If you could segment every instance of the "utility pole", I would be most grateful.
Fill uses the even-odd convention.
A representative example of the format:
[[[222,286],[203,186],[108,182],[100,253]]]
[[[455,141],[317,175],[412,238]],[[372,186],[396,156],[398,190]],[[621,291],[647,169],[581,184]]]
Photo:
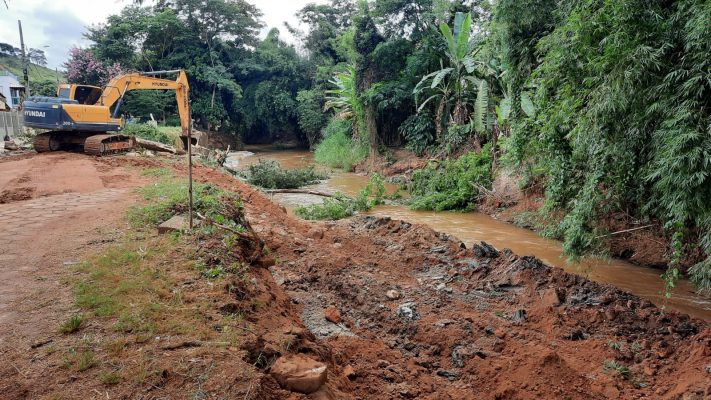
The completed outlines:
[[[25,97],[30,96],[30,88],[28,68],[28,63],[24,41],[21,22],[19,19],[18,22],[19,31],[21,46],[21,50],[23,65],[23,72],[25,84]]]

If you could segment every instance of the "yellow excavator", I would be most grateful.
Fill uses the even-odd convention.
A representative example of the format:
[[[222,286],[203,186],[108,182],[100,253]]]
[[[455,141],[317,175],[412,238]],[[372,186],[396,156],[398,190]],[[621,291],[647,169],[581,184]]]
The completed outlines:
[[[126,93],[135,90],[175,90],[182,131],[181,138],[186,145],[189,134],[190,120],[188,99],[189,86],[185,70],[142,72],[125,74],[113,78],[103,89],[95,86],[75,84],[59,84],[56,97],[30,97],[23,103],[24,125],[32,128],[50,130],[35,136],[34,147],[37,152],[46,152],[67,149],[83,148],[84,152],[93,155],[103,155],[128,151],[135,147],[135,138],[120,133],[124,126],[124,119],[119,115]],[[164,79],[159,77],[170,74],[178,74],[175,80]]]

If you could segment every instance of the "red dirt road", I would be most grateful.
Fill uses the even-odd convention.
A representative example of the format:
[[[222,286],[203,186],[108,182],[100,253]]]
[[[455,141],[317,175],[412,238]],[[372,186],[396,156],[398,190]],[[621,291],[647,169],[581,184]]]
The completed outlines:
[[[58,328],[72,307],[71,294],[61,282],[68,273],[69,267],[113,240],[123,222],[125,209],[136,200],[131,188],[141,185],[142,181],[135,171],[111,168],[96,160],[82,155],[58,153],[35,155],[17,160],[10,158],[0,160],[0,266],[0,360],[0,376],[17,373],[28,378],[41,371],[41,363],[27,364],[24,359],[32,346],[42,342],[51,342],[58,333]]]

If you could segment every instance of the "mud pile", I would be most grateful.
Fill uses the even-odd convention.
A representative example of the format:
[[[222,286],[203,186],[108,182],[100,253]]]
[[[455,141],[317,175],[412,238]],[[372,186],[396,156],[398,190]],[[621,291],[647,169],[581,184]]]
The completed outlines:
[[[210,170],[199,170],[197,176],[240,192],[253,226],[279,261],[270,270],[277,284],[291,300],[288,309],[298,312],[314,345],[310,355],[329,364],[328,383],[318,398],[407,399],[513,399],[568,398],[573,399],[636,398],[700,399],[710,397],[711,331],[703,321],[673,312],[665,312],[633,295],[548,266],[533,257],[520,257],[507,250],[498,250],[484,243],[467,245],[427,227],[389,219],[362,217],[339,222],[309,224],[291,217],[281,208],[249,187]],[[334,308],[339,317],[334,324]]]

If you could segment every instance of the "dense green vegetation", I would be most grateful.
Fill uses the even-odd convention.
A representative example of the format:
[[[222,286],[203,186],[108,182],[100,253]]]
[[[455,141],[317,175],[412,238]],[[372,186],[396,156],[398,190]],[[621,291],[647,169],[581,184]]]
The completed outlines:
[[[309,220],[336,220],[346,218],[354,215],[358,212],[365,212],[370,210],[377,205],[383,204],[385,198],[386,190],[383,178],[377,174],[372,174],[369,179],[368,184],[357,194],[355,198],[351,198],[339,193],[330,198],[326,198],[322,204],[298,207],[295,212],[299,217]]]
[[[248,182],[257,186],[268,189],[296,189],[307,185],[317,183],[318,181],[328,178],[324,175],[315,171],[314,167],[287,169],[283,169],[278,162],[270,160],[261,160],[256,164],[250,165],[248,170],[247,177]]]
[[[206,127],[240,134],[247,142],[297,141],[316,150],[316,161],[348,170],[366,157],[377,157],[387,146],[402,146],[442,162],[415,174],[412,187],[415,207],[434,209],[471,209],[476,205],[479,185],[486,188],[501,165],[519,170],[524,182],[541,182],[545,187],[546,211],[564,217],[557,230],[571,255],[584,254],[603,233],[598,221],[614,213],[625,216],[629,223],[647,221],[664,226],[673,260],[668,278],[676,276],[679,259],[693,251],[711,255],[711,78],[711,23],[711,8],[706,0],[652,1],[540,0],[331,0],[325,4],[309,4],[297,14],[304,28],[286,27],[299,39],[298,49],[282,41],[276,29],[260,40],[260,10],[244,0],[162,0],[149,7],[130,7],[89,32],[91,55],[108,68],[143,69],[187,68],[191,81],[193,106],[198,123]],[[174,111],[161,100],[147,98],[132,114],[151,112],[164,119]],[[711,290],[711,258],[691,269],[691,275],[699,287]]]
[[[417,171],[413,174],[410,191],[412,195],[411,204],[413,209],[438,211],[451,210],[471,210],[475,208],[479,198],[479,192],[482,187],[488,187],[491,182],[491,169],[490,152],[488,146],[480,153],[472,152],[452,160],[447,159],[436,165],[432,163],[425,168]]]
[[[124,134],[136,136],[141,138],[158,142],[166,144],[171,145],[175,144],[175,138],[160,130],[156,127],[149,124],[126,124],[123,131]]]

